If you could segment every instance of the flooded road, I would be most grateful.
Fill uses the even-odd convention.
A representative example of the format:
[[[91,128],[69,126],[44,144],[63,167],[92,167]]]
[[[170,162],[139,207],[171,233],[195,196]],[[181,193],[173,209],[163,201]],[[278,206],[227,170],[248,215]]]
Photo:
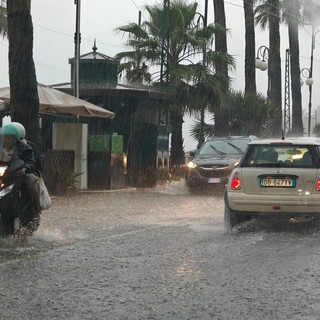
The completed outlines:
[[[170,183],[166,188],[100,193],[80,193],[70,198],[61,197],[53,198],[53,207],[43,213],[41,226],[33,237],[24,242],[18,243],[11,240],[0,240],[0,319],[99,319],[122,320],[159,319],[163,320],[192,319],[253,319],[319,319],[320,307],[320,244],[318,227],[310,223],[266,222],[252,221],[236,227],[231,234],[226,233],[223,223],[223,200],[221,196],[203,195],[192,196],[186,191],[184,183]]]

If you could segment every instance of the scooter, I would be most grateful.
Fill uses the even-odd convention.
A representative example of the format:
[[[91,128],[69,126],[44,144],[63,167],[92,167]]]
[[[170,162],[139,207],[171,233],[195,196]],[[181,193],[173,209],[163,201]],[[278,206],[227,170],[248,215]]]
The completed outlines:
[[[14,159],[8,164],[0,163],[0,237],[7,238],[5,237],[13,236],[16,238],[24,238],[27,236],[31,236],[36,229],[33,224],[32,218],[33,206],[28,199],[26,192],[21,187],[21,181],[23,173],[19,172],[25,163],[20,159]]]

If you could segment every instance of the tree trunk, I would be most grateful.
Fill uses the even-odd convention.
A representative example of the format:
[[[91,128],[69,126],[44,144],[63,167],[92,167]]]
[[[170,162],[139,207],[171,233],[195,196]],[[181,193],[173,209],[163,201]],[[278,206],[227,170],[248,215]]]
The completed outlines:
[[[225,53],[227,53],[227,46],[226,25],[226,21],[224,4],[224,0],[214,0],[214,14],[215,24],[220,25],[224,30],[224,32],[217,32],[215,35],[215,51]],[[224,75],[227,79],[228,75],[228,65],[226,64],[220,64],[216,66],[216,72],[219,74]]]
[[[171,166],[176,166],[180,165],[184,163],[184,155],[183,142],[182,133],[183,117],[183,113],[181,108],[176,107],[172,107],[170,110],[170,114],[171,136],[171,148],[170,152],[171,160]]]
[[[21,123],[25,126],[27,134],[27,138],[35,143],[39,149],[40,145],[39,122],[39,102],[37,88],[37,84],[35,67],[33,59],[33,25],[30,10],[31,0],[11,0],[7,2],[8,24],[9,54],[9,71],[10,93],[10,113],[12,121],[16,121]]]
[[[300,73],[299,50],[298,22],[298,18],[294,18],[299,9],[299,4],[298,0],[292,0],[292,5],[288,21],[289,44],[290,54],[291,83],[292,101],[292,131],[297,135],[303,135],[302,109],[301,94]]]
[[[244,0],[243,3],[244,8],[245,24],[245,95],[252,94],[256,94],[256,82],[255,59],[255,36],[254,21],[253,4],[253,0]]]
[[[225,30],[222,32],[217,32],[215,35],[215,51],[225,53],[227,53],[227,46],[226,23],[226,18],[225,13],[224,0],[213,0],[214,10],[214,14],[215,24],[218,25]],[[214,107],[215,113],[215,136],[223,136],[228,135],[229,131],[229,122],[228,124],[229,117],[227,107],[220,104]],[[228,64],[218,64],[215,71],[219,78],[224,79],[225,88],[228,88],[228,81],[229,83],[228,74]]]
[[[275,122],[272,131],[272,137],[280,137],[282,129],[282,114],[281,73],[280,41],[280,36],[279,27],[280,23],[279,8],[279,0],[269,0],[269,37],[270,61],[269,65],[270,87],[270,96],[269,96],[271,104],[275,107]]]

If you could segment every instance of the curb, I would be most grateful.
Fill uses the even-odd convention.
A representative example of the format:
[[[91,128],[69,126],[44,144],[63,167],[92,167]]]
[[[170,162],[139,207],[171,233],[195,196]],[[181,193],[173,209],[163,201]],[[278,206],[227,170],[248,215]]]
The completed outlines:
[[[126,188],[122,189],[118,189],[102,190],[78,190],[77,193],[104,193],[121,192],[136,192],[137,189],[135,188]]]

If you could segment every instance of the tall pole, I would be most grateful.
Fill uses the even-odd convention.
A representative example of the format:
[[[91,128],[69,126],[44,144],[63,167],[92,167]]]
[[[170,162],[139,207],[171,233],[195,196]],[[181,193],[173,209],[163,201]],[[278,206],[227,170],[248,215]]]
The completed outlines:
[[[167,48],[166,63],[167,64],[166,69],[166,86],[168,86],[169,80],[170,68],[170,54],[169,56],[170,48],[170,0],[166,0],[166,44]]]
[[[284,115],[283,119],[284,123],[283,130],[283,134],[285,134],[290,131],[291,127],[291,112],[290,91],[290,53],[289,49],[286,49],[285,71],[285,87],[284,104],[285,102],[284,111]]]
[[[308,118],[308,137],[310,137],[311,133],[311,123],[312,105],[312,85],[310,85],[309,88],[309,102],[308,107],[309,111]],[[311,53],[310,66],[309,73],[309,77],[312,78],[313,68],[313,53],[315,46],[315,37],[314,26],[312,26],[312,34]]]
[[[75,44],[74,68],[74,79],[73,94],[75,97],[79,97],[79,74],[80,54],[80,44],[81,40],[80,27],[80,9],[81,3],[80,5],[81,0],[74,0],[74,4],[76,5],[76,28],[74,40]]]
[[[201,147],[205,140],[204,133],[204,129],[205,111],[205,106],[202,105],[201,107],[200,114],[200,130],[199,139],[197,147],[198,150]],[[204,28],[208,27],[207,26],[208,5],[208,0],[205,0],[205,10],[203,24],[204,22]],[[203,51],[203,67],[207,66],[206,65],[206,52],[207,48],[205,44],[204,46]]]
[[[165,44],[166,40],[168,43],[168,36],[167,34],[169,19],[168,20],[169,14],[169,8],[170,4],[169,0],[164,0],[163,5],[164,10],[165,14],[165,25],[164,34],[162,40],[161,55],[160,74],[160,81],[161,87],[162,87],[164,79],[163,80],[164,73],[164,69],[165,59],[166,57],[167,66],[168,68],[168,53],[165,52]],[[167,50],[169,50],[169,46],[167,42]],[[168,79],[168,71],[166,68],[167,74],[167,81]]]

